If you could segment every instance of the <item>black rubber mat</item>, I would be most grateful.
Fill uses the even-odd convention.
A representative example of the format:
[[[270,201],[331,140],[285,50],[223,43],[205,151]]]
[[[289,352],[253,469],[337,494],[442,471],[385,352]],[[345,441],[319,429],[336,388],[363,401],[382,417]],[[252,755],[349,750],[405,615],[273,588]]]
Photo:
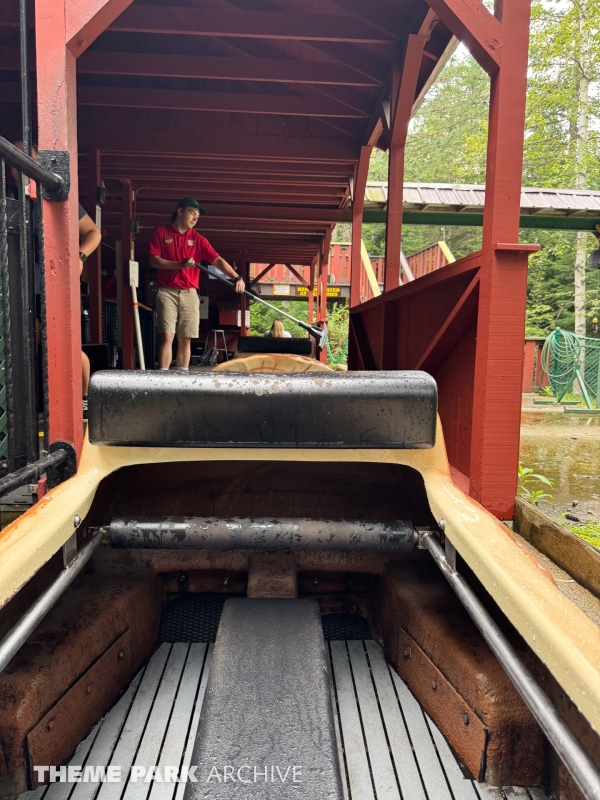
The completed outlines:
[[[180,642],[185,643],[200,642],[209,643],[215,640],[223,605],[230,595],[224,594],[203,594],[189,593],[171,598],[163,605],[163,609],[158,637],[157,646],[165,642],[170,643]]]
[[[368,621],[363,617],[357,614],[345,613],[334,613],[321,616],[325,641],[344,640],[371,640],[372,637]]]
[[[163,643],[190,642],[210,643],[215,641],[223,605],[230,595],[224,594],[202,594],[190,593],[173,597],[164,603],[157,643],[157,647]],[[342,640],[369,640],[373,638],[367,620],[359,615],[347,613],[337,613],[321,616],[325,641]]]

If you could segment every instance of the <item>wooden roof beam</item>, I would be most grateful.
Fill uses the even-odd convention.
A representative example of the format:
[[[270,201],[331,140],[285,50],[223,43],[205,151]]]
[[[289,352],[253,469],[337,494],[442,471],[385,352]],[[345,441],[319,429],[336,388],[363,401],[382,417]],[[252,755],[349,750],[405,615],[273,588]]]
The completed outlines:
[[[127,9],[111,26],[110,30],[182,35],[226,37],[261,39],[277,39],[372,44],[394,43],[395,37],[392,32],[384,33],[365,22],[357,20],[351,16],[302,13],[247,11],[200,10],[192,8],[179,8],[171,6],[134,6]]]
[[[108,151],[124,154],[152,153],[160,157],[168,153],[187,153],[191,159],[194,155],[215,156],[233,155],[247,159],[256,158],[262,161],[278,162],[327,163],[352,163],[358,158],[359,144],[348,139],[223,133],[219,131],[203,129],[183,120],[178,124],[177,114],[173,115],[169,130],[151,131],[141,115],[134,114],[119,119],[119,124],[104,127],[79,125],[79,148],[97,147],[104,154]]]
[[[127,108],[155,108],[188,111],[207,111],[294,116],[346,118],[366,118],[369,114],[351,108],[334,100],[278,95],[262,95],[220,92],[200,92],[176,90],[111,87],[80,85],[78,89],[78,104],[86,106],[120,107]]]
[[[377,81],[343,64],[328,62],[311,62],[277,59],[236,58],[113,52],[90,50],[78,60],[77,68],[79,74],[99,74],[196,78],[218,80],[271,82],[344,86],[378,86]],[[19,52],[17,48],[0,49],[0,69],[19,69]]]
[[[488,74],[494,74],[500,66],[502,46],[502,24],[483,4],[480,0],[427,0],[428,4],[451,32],[461,41],[465,43],[473,56]]]

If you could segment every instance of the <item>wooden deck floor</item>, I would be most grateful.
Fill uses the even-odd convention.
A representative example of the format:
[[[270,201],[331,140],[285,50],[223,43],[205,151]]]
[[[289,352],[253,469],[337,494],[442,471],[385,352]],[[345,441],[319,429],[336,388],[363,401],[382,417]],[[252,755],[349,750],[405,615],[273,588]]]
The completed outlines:
[[[499,789],[465,779],[445,740],[395,672],[389,668],[378,645],[372,641],[332,641],[327,643],[330,656],[335,721],[341,762],[344,766],[345,797],[350,800],[547,800],[542,790],[507,787]],[[122,782],[53,783],[24,794],[19,800],[182,800],[185,784],[162,783],[155,780],[131,782],[128,769],[133,766],[189,766],[211,660],[213,644],[162,644],[145,668],[135,678],[123,696],[80,745],[70,763],[79,766],[106,767],[119,764],[123,777]]]

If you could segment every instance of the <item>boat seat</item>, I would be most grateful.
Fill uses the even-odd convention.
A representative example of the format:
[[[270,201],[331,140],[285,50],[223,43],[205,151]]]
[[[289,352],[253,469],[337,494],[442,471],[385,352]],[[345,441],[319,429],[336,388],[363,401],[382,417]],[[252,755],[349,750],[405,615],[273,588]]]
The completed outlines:
[[[231,598],[224,604],[191,762],[196,768],[196,782],[186,784],[184,800],[221,800],[244,797],[265,800],[276,797],[282,800],[344,800],[333,716],[326,653],[318,603],[313,599],[261,599]]]
[[[103,371],[92,375],[89,392],[89,439],[92,444],[120,446],[284,448],[413,449],[432,448],[435,443],[437,401],[437,387],[432,377],[421,371],[266,373],[192,372],[188,374],[154,371]]]
[[[312,351],[312,345],[309,338],[282,338],[250,336],[246,337],[240,336],[238,340],[238,353],[263,353],[288,354],[310,356]]]

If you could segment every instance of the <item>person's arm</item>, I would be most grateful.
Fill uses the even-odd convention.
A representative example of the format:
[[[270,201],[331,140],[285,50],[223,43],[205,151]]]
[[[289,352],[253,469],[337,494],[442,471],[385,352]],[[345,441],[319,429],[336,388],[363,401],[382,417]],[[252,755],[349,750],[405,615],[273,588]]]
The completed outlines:
[[[79,237],[80,241],[79,248],[79,252],[89,256],[95,251],[100,244],[102,237],[101,232],[89,215],[85,214],[79,221]],[[80,258],[80,273],[83,269],[83,262]]]
[[[211,264],[232,279],[236,280],[235,289],[236,293],[243,293],[245,289],[245,284],[243,280],[234,269],[230,266],[226,260],[219,256]]]
[[[176,262],[168,260],[150,253],[149,258],[152,268],[159,270],[172,270],[192,268],[195,266],[194,260],[190,258],[180,262]]]

